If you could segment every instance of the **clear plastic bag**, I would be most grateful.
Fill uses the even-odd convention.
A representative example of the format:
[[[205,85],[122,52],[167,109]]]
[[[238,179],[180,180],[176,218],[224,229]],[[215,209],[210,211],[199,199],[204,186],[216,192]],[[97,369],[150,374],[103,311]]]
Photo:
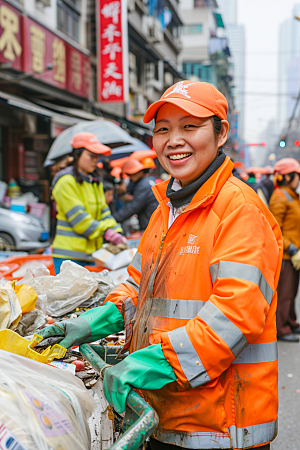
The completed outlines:
[[[91,446],[90,434],[88,420],[94,410],[94,402],[92,398],[87,392],[80,380],[70,373],[11,353],[0,350],[0,421],[12,435],[15,440],[27,450],[89,450]]]
[[[27,271],[25,278],[18,283],[22,284],[25,283],[33,287],[39,296],[46,296],[47,313],[53,317],[59,317],[75,309],[85,301],[91,297],[98,288],[98,283],[88,270],[71,261],[63,261],[60,272],[57,276],[52,276],[48,274],[38,276],[37,269]],[[46,273],[44,268],[42,268],[42,272]],[[38,300],[37,305],[38,308]]]

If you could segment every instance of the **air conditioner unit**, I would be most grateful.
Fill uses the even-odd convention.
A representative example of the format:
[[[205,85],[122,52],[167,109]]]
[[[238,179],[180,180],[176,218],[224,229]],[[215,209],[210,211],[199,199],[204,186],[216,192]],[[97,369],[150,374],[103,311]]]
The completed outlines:
[[[127,0],[127,3],[128,11],[132,12],[135,11],[135,0]]]
[[[134,95],[134,108],[136,115],[137,113],[144,114],[147,108],[147,101],[143,94],[138,94]]]
[[[152,16],[144,16],[143,21],[143,31],[147,36],[152,43],[155,43],[162,42],[164,38],[163,31],[161,30],[161,26],[157,19],[156,19]]]
[[[137,78],[137,74],[131,71],[129,73],[129,87],[132,91],[136,91],[138,87]]]
[[[51,0],[36,0],[36,3],[40,3],[45,7],[50,7],[51,5]]]
[[[134,70],[136,70],[136,55],[131,52],[129,52],[128,65],[129,63],[129,69]]]

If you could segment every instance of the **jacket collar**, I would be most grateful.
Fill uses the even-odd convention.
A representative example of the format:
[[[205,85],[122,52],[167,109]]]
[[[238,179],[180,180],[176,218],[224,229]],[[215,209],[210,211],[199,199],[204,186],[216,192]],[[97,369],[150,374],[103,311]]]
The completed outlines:
[[[55,176],[52,183],[52,189],[60,178],[65,175],[72,175],[75,179],[77,181],[74,174],[74,170],[73,166],[70,166],[66,168],[59,171]],[[99,184],[100,181],[99,180],[95,175],[95,173],[88,175],[89,176],[82,174],[84,173],[79,172],[83,180],[89,183],[95,183]]]
[[[229,177],[231,176],[234,165],[228,156],[227,156],[224,162],[216,171],[200,188],[195,194],[190,203],[185,210],[185,212],[190,211],[200,206],[205,207],[214,201],[223,186]],[[167,204],[169,200],[166,194],[167,188],[169,181],[169,179],[152,187],[152,190],[162,209],[163,215],[167,217],[169,210]]]
[[[290,188],[285,186],[280,186],[280,189],[282,189],[286,191],[290,194],[293,199],[297,199],[298,201],[299,197],[299,193],[298,195],[297,192]]]

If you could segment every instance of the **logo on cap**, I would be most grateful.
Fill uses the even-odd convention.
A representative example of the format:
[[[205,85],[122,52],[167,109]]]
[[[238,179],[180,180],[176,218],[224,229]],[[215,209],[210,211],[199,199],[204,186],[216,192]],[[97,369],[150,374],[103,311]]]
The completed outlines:
[[[164,96],[166,97],[172,94],[172,93],[176,93],[181,94],[188,98],[192,98],[191,97],[188,93],[188,92],[187,88],[191,85],[195,84],[196,83],[183,84],[184,82],[183,81],[176,83],[176,84],[173,90]]]

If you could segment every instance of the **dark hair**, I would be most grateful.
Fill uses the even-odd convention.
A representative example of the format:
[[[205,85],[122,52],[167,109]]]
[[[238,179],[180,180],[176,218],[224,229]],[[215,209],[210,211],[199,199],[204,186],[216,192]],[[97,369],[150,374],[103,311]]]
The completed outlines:
[[[83,151],[86,150],[84,147],[83,148],[73,149],[73,154],[72,154],[74,158],[73,165],[74,174],[76,181],[80,184],[84,183],[83,182],[83,179],[78,169],[78,161]],[[99,179],[101,178],[100,173],[97,168],[92,175],[97,178]]]
[[[282,178],[280,179],[281,178],[277,176],[276,183],[279,186],[284,186],[293,181],[293,180],[295,176],[296,172],[292,172],[288,174],[287,175],[289,175],[290,179],[288,182],[286,179],[286,175],[285,175],[281,175]]]
[[[74,174],[76,181],[80,184],[84,183],[83,182],[82,176],[80,174],[78,170],[78,161],[84,149],[84,148],[73,149],[73,154],[74,158],[73,162]]]
[[[213,126],[214,134],[215,132],[215,136],[217,139],[222,130],[222,122],[220,118],[217,116],[215,115],[211,117],[212,122]]]

